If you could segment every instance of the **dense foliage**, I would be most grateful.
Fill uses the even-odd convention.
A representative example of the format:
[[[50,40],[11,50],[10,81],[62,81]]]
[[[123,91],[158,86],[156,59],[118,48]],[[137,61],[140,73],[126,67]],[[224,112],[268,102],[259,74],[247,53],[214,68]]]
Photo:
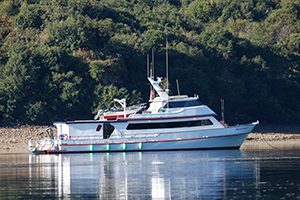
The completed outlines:
[[[116,0],[1,0],[0,5],[0,121],[2,125],[21,123],[50,123],[54,120],[91,118],[97,109],[111,106],[112,99],[125,97],[132,104],[147,100],[149,94],[146,76],[146,56],[154,46],[156,50],[155,70],[156,76],[165,76],[165,38],[169,40],[170,74],[170,87],[173,94],[177,93],[175,81],[179,80],[181,92],[190,95],[199,94],[201,100],[219,113],[219,103],[221,98],[225,99],[227,119],[231,122],[258,120],[269,122],[295,122],[300,119],[300,0],[210,0]]]

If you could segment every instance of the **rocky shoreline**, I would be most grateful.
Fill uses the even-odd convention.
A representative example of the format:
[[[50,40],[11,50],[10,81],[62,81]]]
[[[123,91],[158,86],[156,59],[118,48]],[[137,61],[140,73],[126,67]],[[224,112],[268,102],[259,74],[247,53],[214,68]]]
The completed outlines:
[[[276,128],[272,129],[258,129],[258,132],[250,133],[247,139],[241,147],[241,151],[251,151],[273,149],[281,150],[294,149],[300,149],[300,126],[298,127],[293,127],[292,130],[288,130],[282,131],[282,127],[276,131]],[[28,140],[37,141],[48,136],[45,130],[46,130],[47,126],[21,126],[23,127],[11,128],[0,128],[0,154],[15,153],[28,153]],[[273,130],[271,132],[267,130]]]
[[[31,140],[39,140],[43,138],[48,137],[45,129],[48,127],[44,126],[21,126],[23,127],[11,128],[0,128],[0,154],[3,153],[28,153],[28,141]]]
[[[300,148],[300,133],[291,134],[291,133],[261,133],[256,132],[254,133],[250,133],[245,141],[242,145],[240,149],[247,152],[253,151],[272,150],[299,150]]]

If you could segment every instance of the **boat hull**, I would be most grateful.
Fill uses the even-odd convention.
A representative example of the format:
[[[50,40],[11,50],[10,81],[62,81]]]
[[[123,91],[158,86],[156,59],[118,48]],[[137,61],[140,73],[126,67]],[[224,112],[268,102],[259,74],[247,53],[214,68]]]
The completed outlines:
[[[80,142],[69,140],[59,144],[56,150],[36,150],[32,153],[70,153],[93,152],[118,152],[141,151],[151,151],[190,150],[229,149],[238,149],[247,137],[248,133],[252,131],[256,124],[252,122],[252,124],[243,125],[227,128],[211,130],[189,131],[183,133],[163,134],[155,138],[147,138],[149,139],[142,138],[128,139],[120,138],[109,140],[100,139],[98,140]],[[186,138],[181,136],[186,135]]]

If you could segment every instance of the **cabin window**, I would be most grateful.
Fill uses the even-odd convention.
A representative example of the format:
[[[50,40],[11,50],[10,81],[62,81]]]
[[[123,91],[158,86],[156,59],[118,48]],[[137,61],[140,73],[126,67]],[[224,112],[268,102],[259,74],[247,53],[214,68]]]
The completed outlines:
[[[182,101],[173,101],[173,102],[171,101],[167,103],[164,107],[165,108],[176,108],[187,107],[191,107],[203,105],[203,103],[198,99],[194,100]]]
[[[204,119],[206,120],[189,121],[177,122],[173,122],[155,123],[146,123],[130,124],[127,126],[127,130],[131,130],[148,129],[157,129],[172,128],[191,127],[202,126],[206,126],[214,124],[208,119]]]
[[[103,125],[98,125],[96,129],[97,133],[98,132],[101,130],[102,126]]]

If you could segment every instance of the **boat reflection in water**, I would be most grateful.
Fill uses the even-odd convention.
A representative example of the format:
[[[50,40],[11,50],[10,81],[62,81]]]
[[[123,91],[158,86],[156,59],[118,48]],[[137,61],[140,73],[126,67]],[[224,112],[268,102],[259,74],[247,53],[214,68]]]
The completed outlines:
[[[71,154],[49,155],[30,155],[29,182],[37,185],[28,188],[34,188],[39,187],[43,190],[48,187],[49,195],[57,197],[70,198],[76,197],[81,198],[114,199],[187,199],[207,197],[211,198],[223,198],[227,196],[228,190],[232,192],[239,191],[232,184],[232,180],[237,180],[241,183],[248,182],[255,183],[259,178],[257,175],[257,162],[243,161],[243,153],[237,150],[228,150],[226,151],[200,151],[162,152],[111,153],[101,154],[94,153],[88,154]],[[230,185],[226,184],[231,181]]]

